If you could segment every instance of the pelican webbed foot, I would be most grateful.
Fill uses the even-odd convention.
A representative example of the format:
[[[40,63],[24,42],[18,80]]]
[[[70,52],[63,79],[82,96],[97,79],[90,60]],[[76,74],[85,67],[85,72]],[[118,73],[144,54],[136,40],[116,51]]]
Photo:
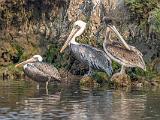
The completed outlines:
[[[39,90],[40,88],[39,82],[36,86],[36,89]]]
[[[47,80],[45,87],[46,91],[46,95],[48,95],[48,82]]]

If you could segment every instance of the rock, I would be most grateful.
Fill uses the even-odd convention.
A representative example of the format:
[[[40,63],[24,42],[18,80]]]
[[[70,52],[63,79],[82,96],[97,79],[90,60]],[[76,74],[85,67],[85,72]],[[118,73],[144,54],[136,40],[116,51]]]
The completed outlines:
[[[158,73],[160,73],[160,58],[157,58],[153,60],[151,64],[152,71],[153,70],[154,70]]]
[[[143,85],[143,83],[138,81],[133,81],[131,84],[132,87],[135,88],[141,88]]]
[[[117,86],[125,87],[131,84],[131,80],[129,75],[126,74],[116,73],[111,77],[111,81],[113,81],[113,83]]]
[[[97,85],[96,80],[95,80],[92,78],[88,76],[83,76],[81,80],[80,81],[80,85],[88,87],[95,87],[93,86]]]
[[[21,4],[17,1],[14,2],[17,3],[13,5],[13,2],[2,2],[2,7],[9,6],[10,15],[9,20],[9,24],[5,19],[7,18],[2,18],[4,21],[1,21],[0,44],[0,66],[7,66],[11,64],[16,63],[25,59],[34,54],[46,55],[46,63],[47,62],[51,62],[58,65],[56,66],[66,68],[67,65],[71,65],[65,57],[59,54],[59,50],[62,45],[67,38],[69,33],[69,30],[74,22],[78,19],[80,19],[87,22],[87,28],[82,36],[76,39],[77,41],[95,46],[98,48],[101,48],[100,43],[102,46],[104,35],[97,33],[101,24],[101,19],[105,16],[112,17],[115,21],[115,25],[122,34],[131,25],[130,29],[133,30],[134,35],[132,40],[129,32],[124,33],[125,36],[127,36],[126,39],[130,39],[127,42],[139,49],[143,53],[144,57],[146,63],[151,63],[154,59],[159,58],[160,48],[160,42],[159,37],[150,37],[153,39],[147,39],[148,35],[148,32],[144,31],[143,28],[147,29],[145,25],[149,27],[149,33],[155,32],[151,28],[153,26],[154,22],[151,15],[149,13],[148,23],[143,21],[135,20],[134,21],[128,18],[134,18],[129,13],[123,11],[128,11],[124,5],[124,0],[55,0],[47,1],[49,0],[42,1],[38,1],[32,0],[30,1],[25,1],[25,4]],[[84,67],[75,61],[69,70],[74,74],[79,75],[86,73],[88,67]],[[123,75],[119,75],[115,74],[112,78],[115,82],[122,84],[122,86],[126,86],[130,82],[126,80],[129,79],[129,76]],[[45,54],[51,49],[47,49],[47,45],[55,45],[52,47],[57,49],[53,51],[55,56],[56,53],[56,56],[54,60],[53,59],[49,61],[47,58],[54,54]],[[153,67],[158,73],[160,70],[160,62],[156,61],[154,65],[153,63]],[[2,11],[3,15],[2,17],[7,15],[8,7]],[[14,9],[15,7],[19,8],[16,12]],[[17,13],[23,13],[24,11],[24,16]],[[23,19],[23,22],[17,21]],[[20,34],[16,34],[18,30]],[[99,39],[98,44],[96,39]],[[122,9],[119,10],[120,5]],[[20,8],[28,8],[26,9],[22,9]],[[16,17],[18,19],[12,19]],[[66,56],[71,56],[67,54]]]
[[[157,76],[153,78],[150,80],[150,84],[154,86],[159,86],[160,82],[160,76],[158,74]]]
[[[8,80],[9,79],[9,75],[7,71],[8,70],[4,70],[4,72],[2,74],[2,79],[4,80]]]
[[[155,86],[159,86],[159,85],[158,81],[151,81],[151,85]]]

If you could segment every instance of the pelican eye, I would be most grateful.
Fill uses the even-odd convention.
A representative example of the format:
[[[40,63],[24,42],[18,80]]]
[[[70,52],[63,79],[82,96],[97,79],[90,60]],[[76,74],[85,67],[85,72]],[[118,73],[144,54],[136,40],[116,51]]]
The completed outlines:
[[[80,29],[80,26],[77,25],[73,28]]]
[[[112,20],[108,18],[104,18],[103,20],[106,25],[112,25],[113,21]]]
[[[38,57],[34,57],[34,58],[37,62],[39,60]]]

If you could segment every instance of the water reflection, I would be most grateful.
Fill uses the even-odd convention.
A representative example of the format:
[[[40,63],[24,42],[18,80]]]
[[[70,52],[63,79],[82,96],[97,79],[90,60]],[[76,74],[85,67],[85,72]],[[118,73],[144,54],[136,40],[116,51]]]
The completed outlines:
[[[147,119],[151,120],[160,119],[160,89],[148,90],[144,89],[140,90],[116,90],[96,88],[92,89],[84,89],[80,88],[78,84],[74,83],[69,85],[61,86],[55,86],[53,85],[49,86],[49,95],[45,95],[45,89],[36,90],[36,83],[21,80],[19,81],[9,81],[5,82],[5,81],[0,84],[0,120],[16,119],[19,120],[79,120],[120,120],[118,119],[125,120],[135,120]]]

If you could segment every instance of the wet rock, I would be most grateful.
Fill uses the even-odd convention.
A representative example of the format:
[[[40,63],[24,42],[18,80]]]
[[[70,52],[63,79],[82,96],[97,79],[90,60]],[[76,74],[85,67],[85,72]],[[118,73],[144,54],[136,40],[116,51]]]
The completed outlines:
[[[152,69],[156,71],[158,73],[160,73],[160,59],[158,58],[157,58],[153,60],[151,64]]]
[[[91,77],[87,76],[83,76],[81,80],[80,81],[80,85],[88,87],[95,87],[93,86],[97,85],[96,80],[95,80]]]
[[[13,78],[16,79],[16,80],[25,78],[24,74],[22,73],[13,73]]]
[[[2,79],[4,80],[8,80],[9,79],[9,75],[6,71],[2,73]]]
[[[152,86],[159,86],[160,84],[160,76],[158,74],[157,76],[153,78],[149,81]]]
[[[111,81],[117,86],[125,87],[131,84],[131,80],[129,75],[126,74],[117,73],[113,74],[113,76],[111,77]]]
[[[159,86],[159,81],[151,81],[151,83],[150,81],[151,85],[155,86]]]
[[[143,87],[143,83],[136,80],[137,81],[132,81],[131,86],[133,88],[139,88]]]
[[[13,64],[18,63],[18,62],[20,58],[21,57],[16,54],[12,54],[14,55],[11,55],[10,59],[12,60]]]

